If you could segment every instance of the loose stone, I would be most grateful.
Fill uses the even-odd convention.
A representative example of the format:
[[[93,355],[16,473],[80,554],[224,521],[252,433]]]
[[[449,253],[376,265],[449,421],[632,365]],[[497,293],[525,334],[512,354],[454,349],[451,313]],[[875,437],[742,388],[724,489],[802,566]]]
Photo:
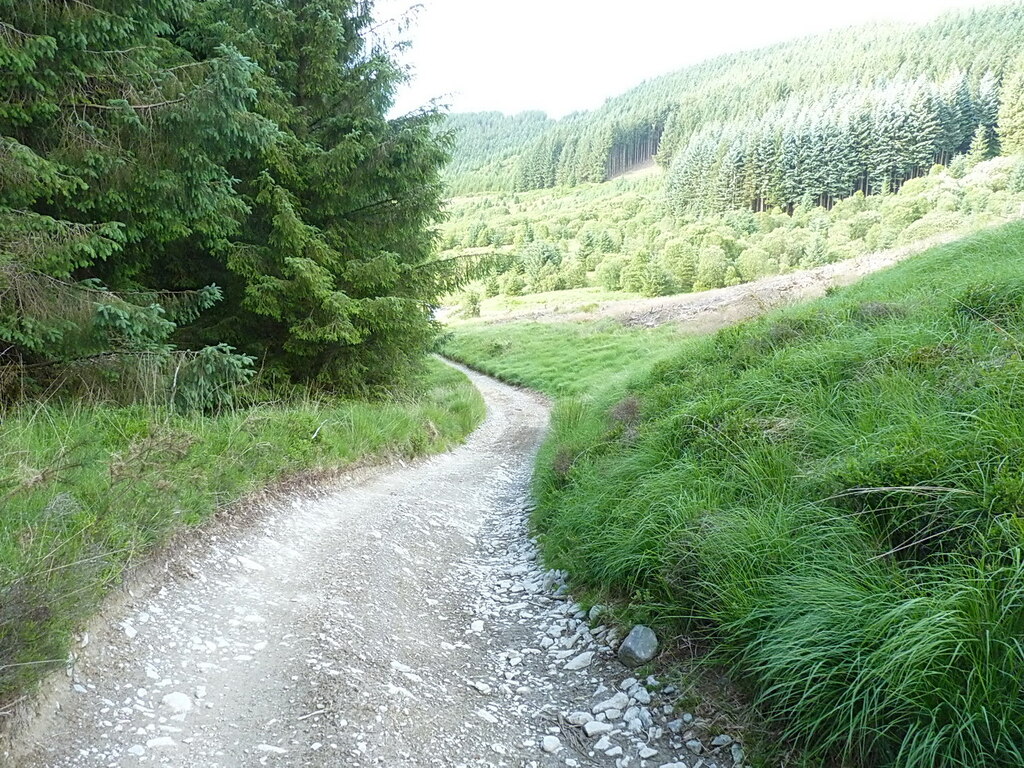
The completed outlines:
[[[740,765],[744,760],[746,755],[744,750],[740,744],[734,742],[730,748],[732,758],[735,765]]]
[[[595,705],[591,710],[596,714],[610,710],[623,710],[629,706],[629,698],[624,692],[619,692],[610,698]]]
[[[592,662],[594,655],[593,651],[587,651],[576,656],[565,664],[564,669],[568,671],[577,671],[589,667]]]
[[[618,658],[625,666],[634,667],[650,662],[658,653],[658,640],[653,630],[643,625],[635,625],[619,647],[618,652]]]
[[[583,725],[584,733],[589,737],[591,737],[611,732],[614,728],[610,723],[593,720]]]
[[[192,710],[193,706],[192,699],[186,694],[179,692],[175,692],[165,695],[162,699],[162,704],[176,714],[183,714]]]
[[[581,711],[577,711],[569,714],[566,718],[567,722],[573,725],[581,726],[593,720],[593,716],[589,713]]]

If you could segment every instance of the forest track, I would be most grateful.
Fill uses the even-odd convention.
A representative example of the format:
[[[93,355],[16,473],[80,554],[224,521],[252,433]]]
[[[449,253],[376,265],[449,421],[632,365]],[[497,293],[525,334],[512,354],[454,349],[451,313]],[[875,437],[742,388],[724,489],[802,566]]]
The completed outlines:
[[[692,740],[712,733],[699,718],[669,722],[678,694],[650,679],[637,681],[614,659],[615,629],[591,628],[562,585],[564,574],[544,570],[526,528],[528,487],[535,455],[547,427],[550,406],[541,397],[468,372],[488,402],[488,418],[461,448],[428,460],[359,472],[319,495],[289,495],[277,500],[247,527],[217,530],[179,550],[111,603],[75,649],[74,663],[50,683],[24,728],[18,729],[0,762],[20,768],[90,768],[102,766],[168,765],[183,768],[239,768],[251,766],[413,766],[696,765]],[[590,737],[566,718],[615,695],[622,708],[595,717],[606,722]],[[703,765],[733,765],[728,745],[717,760]]]

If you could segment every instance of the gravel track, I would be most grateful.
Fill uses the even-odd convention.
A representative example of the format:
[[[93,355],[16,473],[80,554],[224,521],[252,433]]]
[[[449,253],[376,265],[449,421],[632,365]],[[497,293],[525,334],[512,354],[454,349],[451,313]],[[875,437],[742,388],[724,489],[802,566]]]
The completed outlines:
[[[568,595],[563,573],[544,571],[525,526],[531,465],[547,427],[549,407],[540,397],[469,372],[488,403],[488,419],[458,450],[417,463],[355,473],[323,493],[279,498],[248,527],[212,530],[165,560],[149,577],[114,599],[77,645],[73,666],[56,678],[3,754],[3,764],[20,768],[161,765],[202,768],[266,766],[663,766],[725,768],[743,761],[742,747],[676,706],[675,691],[651,678],[637,680],[614,659],[620,629],[596,625]]]

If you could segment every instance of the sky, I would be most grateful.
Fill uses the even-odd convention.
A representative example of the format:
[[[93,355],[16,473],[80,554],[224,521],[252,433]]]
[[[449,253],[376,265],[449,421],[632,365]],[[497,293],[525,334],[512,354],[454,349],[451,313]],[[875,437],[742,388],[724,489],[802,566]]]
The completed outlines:
[[[394,114],[403,114],[437,98],[454,112],[495,110],[511,114],[526,110],[543,110],[553,117],[595,107],[645,80],[721,54],[750,49],[831,29],[881,20],[925,21],[947,10],[997,4],[991,0],[855,0],[835,3],[821,0],[421,0],[401,38],[412,42],[402,59],[414,72],[413,81],[398,93]],[[399,18],[414,5],[414,0],[376,0],[376,16],[380,20]],[[385,25],[389,38],[397,34],[393,26]]]

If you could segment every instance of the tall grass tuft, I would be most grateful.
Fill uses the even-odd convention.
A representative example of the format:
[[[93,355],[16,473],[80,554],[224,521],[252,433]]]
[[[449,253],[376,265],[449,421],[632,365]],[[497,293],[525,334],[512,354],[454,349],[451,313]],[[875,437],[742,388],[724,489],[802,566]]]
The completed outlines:
[[[1016,223],[930,251],[813,303],[788,308],[708,337],[690,340],[615,330],[615,348],[657,349],[657,356],[603,355],[608,338],[581,327],[477,327],[458,330],[452,345],[470,363],[574,399],[556,409],[553,434],[538,459],[536,526],[550,563],[570,571],[576,583],[671,631],[690,631],[712,641],[713,655],[749,685],[756,706],[778,729],[783,743],[803,748],[807,763],[896,768],[1024,766],[1024,282],[1024,224]],[[496,336],[514,344],[511,356],[488,357],[488,343]],[[623,428],[621,403],[629,402],[629,430]]]
[[[71,632],[91,614],[107,589],[152,549],[181,527],[198,525],[245,493],[309,470],[334,470],[363,459],[388,455],[413,456],[445,449],[467,435],[485,415],[480,394],[461,373],[434,361],[406,390],[376,401],[305,397],[225,410],[213,416],[145,405],[120,405],[78,401],[25,404],[4,413],[0,428],[0,657],[0,700],[17,693],[45,672],[65,660]]]

